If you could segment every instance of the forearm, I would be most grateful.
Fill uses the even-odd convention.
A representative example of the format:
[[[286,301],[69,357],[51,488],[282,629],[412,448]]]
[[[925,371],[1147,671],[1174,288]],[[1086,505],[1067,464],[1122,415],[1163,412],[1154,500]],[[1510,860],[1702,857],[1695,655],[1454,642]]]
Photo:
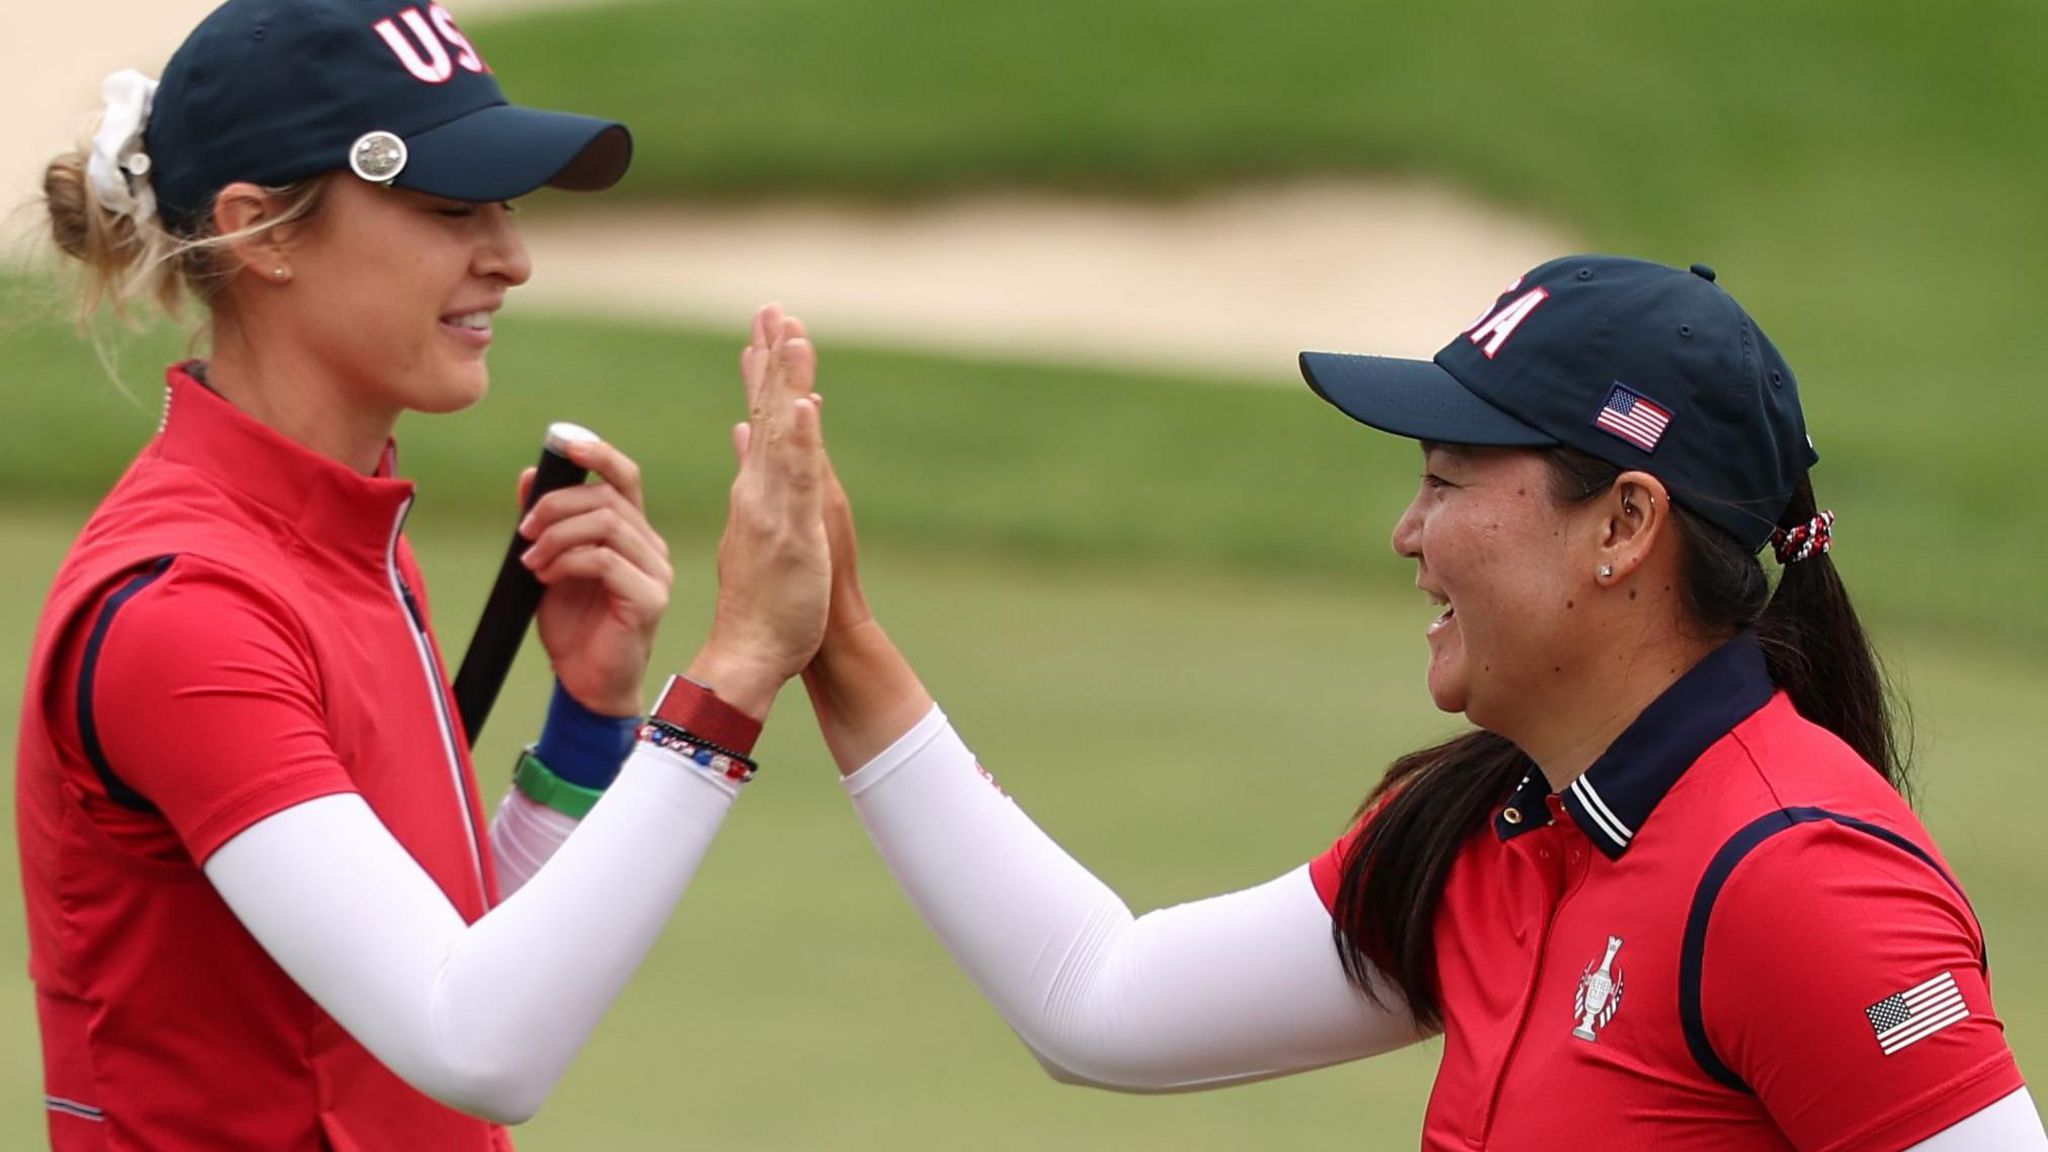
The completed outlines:
[[[656,942],[735,802],[740,785],[684,764],[670,753],[642,745],[630,757],[618,780],[543,869],[501,907],[466,929],[436,982],[438,1014],[452,1069],[462,1070],[461,1056],[478,1061],[479,1085],[526,1117],[537,1108]]]
[[[644,745],[637,747],[604,799],[524,887],[476,923],[466,925],[435,884],[357,796],[330,797],[289,809],[248,829],[208,859],[205,872],[252,934],[307,993],[393,1071],[427,1095],[471,1113],[514,1124],[531,1116],[654,942],[729,810],[739,786]]]
[[[580,825],[580,820],[540,804],[513,788],[507,792],[491,823],[490,839],[501,900],[517,892],[549,861]]]
[[[849,776],[889,747],[934,709],[933,701],[916,674],[877,622],[862,609],[850,610],[835,601],[833,624],[803,679],[824,740],[843,776]]]
[[[1179,1091],[1255,1080],[1367,1056],[1420,1038],[1405,1009],[1377,1006],[1347,983],[1332,943],[1329,920],[1303,869],[1253,889],[1135,918],[1117,896],[1063,851],[981,773],[974,758],[934,707],[905,736],[845,782],[863,821],[901,887],[958,962],[1028,1046],[1059,1079],[1133,1091]]]
[[[598,713],[579,702],[557,681],[539,740],[520,761],[520,773],[493,818],[490,833],[500,900],[519,890],[554,854],[574,831],[591,803],[614,781],[632,748],[640,717]],[[563,793],[546,804],[535,799],[517,785],[527,771],[537,768],[548,786],[542,791]]]

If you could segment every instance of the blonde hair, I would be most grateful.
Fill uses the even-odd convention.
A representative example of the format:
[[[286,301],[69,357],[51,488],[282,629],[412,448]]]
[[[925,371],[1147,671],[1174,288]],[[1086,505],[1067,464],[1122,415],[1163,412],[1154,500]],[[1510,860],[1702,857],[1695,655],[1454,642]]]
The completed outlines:
[[[152,304],[175,319],[186,296],[211,311],[234,268],[220,257],[231,247],[310,217],[318,210],[328,183],[326,175],[264,190],[280,204],[280,212],[258,224],[227,235],[217,235],[209,212],[187,233],[172,232],[159,214],[142,221],[104,207],[87,174],[88,151],[82,147],[57,155],[45,169],[42,195],[55,245],[83,267],[74,317],[82,329],[105,305],[121,321],[140,322],[136,304]]]

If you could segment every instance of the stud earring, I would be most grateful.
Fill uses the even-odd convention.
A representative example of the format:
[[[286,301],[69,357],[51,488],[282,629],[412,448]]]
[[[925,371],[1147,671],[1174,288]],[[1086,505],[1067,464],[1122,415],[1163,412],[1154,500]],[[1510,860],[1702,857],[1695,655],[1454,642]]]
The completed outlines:
[[[1601,578],[1611,578],[1614,574],[1614,567],[1610,564],[1603,564],[1598,571]]]
[[[284,280],[288,274],[286,268],[281,267],[274,269],[274,277],[280,280]]]

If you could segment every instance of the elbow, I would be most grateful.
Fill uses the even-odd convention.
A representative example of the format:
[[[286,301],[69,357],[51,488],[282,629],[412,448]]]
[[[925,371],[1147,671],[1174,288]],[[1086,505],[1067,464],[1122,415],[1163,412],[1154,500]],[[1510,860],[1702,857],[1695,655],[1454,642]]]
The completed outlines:
[[[430,1093],[434,1098],[455,1110],[494,1123],[515,1127],[541,1114],[541,1105],[547,1102],[547,1093],[536,1093],[498,1084],[464,1084],[450,1093]]]
[[[447,1107],[496,1125],[517,1126],[532,1120],[546,1102],[581,1042],[557,1035],[552,1043],[528,1036],[537,1029],[531,1017],[494,1013],[473,997],[452,997],[452,968],[444,964],[420,1033],[414,1033],[400,1050],[378,1056],[414,1088]]]
[[[442,1103],[476,1118],[504,1126],[518,1126],[531,1120],[538,1114],[548,1095],[546,1089],[536,1090],[530,1086],[505,1079],[485,1078],[450,1086],[447,1092],[429,1093]]]
[[[518,1126],[535,1118],[552,1090],[555,1077],[519,1062],[515,1056],[478,1054],[470,1059],[450,1059],[428,1076],[417,1080],[407,1077],[413,1086],[442,1104],[476,1118],[500,1125]]]
[[[1035,1048],[1030,1048],[1032,1054],[1042,1069],[1052,1081],[1063,1085],[1113,1091],[1131,1091],[1132,1089],[1083,1074],[1066,1063],[1060,1061]]]
[[[483,1100],[472,1110],[472,1114],[491,1123],[510,1127],[525,1124],[537,1115],[546,1098],[546,1093],[493,1095]]]
[[[1158,1094],[1187,1090],[1191,1086],[1179,1081],[1149,1061],[1106,1051],[1084,1051],[1073,1048],[1055,1052],[1027,1042],[1027,1047],[1050,1079],[1059,1084],[1125,1094]]]
[[[1187,1090],[1186,1055],[1131,1017],[1127,992],[1131,986],[1118,944],[1128,940],[1128,933],[1120,933],[1093,952],[1090,963],[1069,969],[1027,1011],[1004,1011],[1014,1031],[1055,1083],[1121,1093],[1146,1094]]]

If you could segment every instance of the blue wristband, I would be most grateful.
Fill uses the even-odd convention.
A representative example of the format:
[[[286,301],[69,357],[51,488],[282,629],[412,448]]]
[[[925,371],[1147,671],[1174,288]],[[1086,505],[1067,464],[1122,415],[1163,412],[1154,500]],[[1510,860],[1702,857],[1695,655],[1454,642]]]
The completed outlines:
[[[557,778],[580,787],[601,790],[611,784],[633,744],[640,721],[639,716],[613,717],[595,713],[578,702],[557,681],[551,698],[545,725],[533,752]]]

